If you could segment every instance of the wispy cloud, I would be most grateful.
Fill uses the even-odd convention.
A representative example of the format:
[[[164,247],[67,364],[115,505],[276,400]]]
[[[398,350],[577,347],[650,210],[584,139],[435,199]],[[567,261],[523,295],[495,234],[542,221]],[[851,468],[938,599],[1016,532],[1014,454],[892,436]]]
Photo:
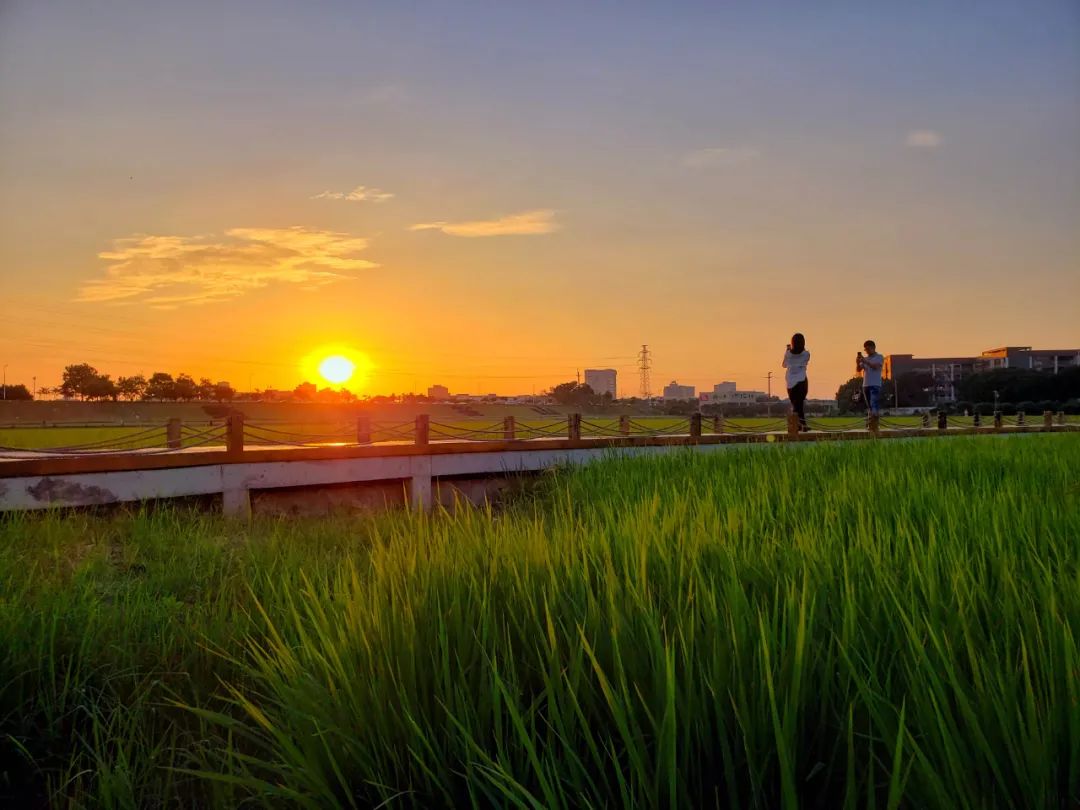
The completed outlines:
[[[111,249],[99,253],[98,257],[108,263],[104,277],[86,282],[79,291],[78,301],[137,304],[163,309],[228,300],[272,284],[291,284],[312,289],[348,279],[352,273],[378,265],[355,256],[367,248],[367,240],[346,234],[295,226],[290,228],[236,228],[226,231],[225,238],[141,235],[116,240]]]
[[[743,164],[751,161],[759,157],[761,153],[758,149],[750,147],[710,147],[691,151],[682,156],[682,165],[688,168],[720,168]]]
[[[908,147],[915,148],[936,148],[942,144],[944,140],[942,135],[938,131],[924,129],[908,131],[905,142]]]
[[[539,235],[551,233],[559,229],[559,225],[554,220],[555,210],[547,209],[539,209],[505,216],[491,220],[466,221],[453,223],[441,221],[411,225],[410,230],[438,230],[445,234],[462,237],[486,237],[508,235]]]
[[[310,199],[321,199],[340,200],[356,202],[370,202],[381,203],[393,198],[394,194],[375,188],[360,185],[348,192],[332,191],[327,190],[315,195]]]

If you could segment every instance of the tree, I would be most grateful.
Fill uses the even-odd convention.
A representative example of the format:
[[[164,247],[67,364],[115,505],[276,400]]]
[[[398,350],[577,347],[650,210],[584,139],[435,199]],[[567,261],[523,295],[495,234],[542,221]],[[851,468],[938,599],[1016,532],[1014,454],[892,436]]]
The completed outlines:
[[[190,401],[196,398],[199,392],[198,386],[192,377],[188,374],[180,373],[175,380],[175,398],[185,401]]]
[[[144,400],[158,400],[160,401],[176,399],[176,384],[171,375],[163,372],[155,372],[147,383],[146,387],[142,395]]]
[[[228,382],[220,382],[213,386],[213,398],[219,402],[227,402],[232,400],[236,396],[236,392]]]
[[[103,400],[110,399],[114,401],[117,399],[118,391],[116,384],[112,381],[109,375],[99,375],[86,385],[83,391],[83,395],[85,399],[94,400]]]
[[[1056,374],[1048,372],[1025,369],[997,369],[973,374],[960,381],[957,387],[959,398],[975,402],[995,402],[995,392],[1000,403],[1013,403],[1037,401],[1063,402],[1080,395],[1080,368],[1065,368]]]
[[[119,396],[130,401],[133,401],[142,397],[147,387],[147,381],[143,375],[138,374],[128,377],[122,376],[118,378],[116,386]]]
[[[197,399],[204,401],[208,401],[215,398],[215,385],[209,378],[201,377],[197,385]]]
[[[293,392],[294,398],[300,401],[310,401],[314,400],[317,394],[317,388],[315,384],[308,382],[303,382],[296,387]]]
[[[587,406],[600,404],[602,400],[588,384],[578,384],[575,380],[555,386],[551,392],[552,398],[557,402],[564,405],[579,406]]]
[[[865,410],[862,400],[862,378],[857,375],[841,385],[837,392],[836,397],[839,413],[853,413]]]
[[[933,404],[936,381],[931,373],[923,371],[914,371],[898,375],[894,380],[885,380],[882,393],[887,395],[885,404],[897,407],[909,407],[928,406]]]
[[[63,396],[69,398],[77,396],[81,399],[86,399],[87,391],[100,376],[97,369],[85,363],[66,366],[64,370],[60,389]]]
[[[25,401],[33,399],[33,396],[25,384],[9,384],[7,385],[0,385],[0,391],[4,400],[20,400]]]

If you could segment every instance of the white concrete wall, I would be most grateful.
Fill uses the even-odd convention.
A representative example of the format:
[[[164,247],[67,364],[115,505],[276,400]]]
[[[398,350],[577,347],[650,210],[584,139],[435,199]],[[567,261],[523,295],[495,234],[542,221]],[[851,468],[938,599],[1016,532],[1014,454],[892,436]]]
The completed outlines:
[[[250,510],[249,491],[296,487],[313,487],[350,483],[400,481],[408,482],[411,502],[415,508],[428,508],[432,502],[432,479],[459,476],[498,475],[539,470],[556,465],[588,463],[609,454],[627,457],[690,451],[686,447],[658,446],[648,447],[553,450],[525,450],[401,456],[397,457],[238,463],[124,472],[109,472],[0,478],[0,511],[84,506],[190,496],[223,494],[226,512],[242,516]],[[692,448],[698,452],[711,452],[743,445],[702,445]]]

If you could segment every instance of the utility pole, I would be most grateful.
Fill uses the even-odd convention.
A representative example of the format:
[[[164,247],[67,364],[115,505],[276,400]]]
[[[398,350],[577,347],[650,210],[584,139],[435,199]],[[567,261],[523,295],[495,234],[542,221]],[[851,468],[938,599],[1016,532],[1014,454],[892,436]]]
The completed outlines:
[[[767,375],[768,387],[768,396],[771,400],[771,383],[773,372],[769,371]]]
[[[646,344],[642,344],[641,350],[638,354],[638,366],[640,378],[640,397],[647,402],[651,399],[650,381],[651,359],[651,355]]]
[[[9,365],[5,364],[3,366],[3,371],[2,396],[3,400],[6,400],[7,387],[6,382],[6,370]]]
[[[32,382],[31,397],[36,399],[37,395],[36,376],[35,374],[32,378]]]

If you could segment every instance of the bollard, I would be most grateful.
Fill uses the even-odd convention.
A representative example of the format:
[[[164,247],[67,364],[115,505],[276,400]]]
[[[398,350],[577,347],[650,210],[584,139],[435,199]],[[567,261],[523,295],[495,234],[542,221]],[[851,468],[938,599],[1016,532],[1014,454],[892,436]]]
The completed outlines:
[[[577,413],[568,415],[568,438],[572,441],[580,441],[581,437],[581,414]]]
[[[689,434],[691,438],[700,438],[702,433],[702,416],[700,412],[697,412],[690,415],[689,426]]]
[[[362,416],[357,418],[357,423],[356,427],[357,435],[357,445],[371,444],[371,422],[370,417]]]
[[[925,430],[930,428],[930,416],[929,412],[924,412],[922,415],[922,426]]]
[[[798,416],[793,412],[788,414],[787,419],[787,433],[790,438],[797,438],[799,430]]]
[[[715,415],[713,418],[713,432],[716,434],[724,434],[724,418],[720,415]]]
[[[169,418],[166,427],[166,447],[169,449],[180,449],[182,445],[181,436],[181,418]]]
[[[995,431],[1000,431],[1003,426],[1003,416],[1001,410],[996,410],[993,415],[993,427]]]
[[[1026,426],[1025,414],[1022,410],[1017,413],[1017,426]]]
[[[514,440],[516,431],[515,417],[513,415],[504,417],[503,424],[503,439],[509,441]]]
[[[415,420],[415,445],[428,445],[430,442],[430,417],[426,414],[419,414]]]
[[[236,412],[229,415],[226,422],[226,452],[232,454],[241,454],[244,449],[244,417],[243,413]]]
[[[1045,410],[1043,416],[1043,424],[1044,428],[1048,430],[1052,428],[1053,424],[1053,412],[1049,410]]]
[[[976,429],[981,427],[981,415],[977,410],[973,416],[973,425]]]
[[[939,431],[943,431],[947,429],[947,414],[943,409],[938,412],[937,428]]]
[[[880,417],[876,414],[871,414],[868,418],[868,430],[874,437],[878,437],[880,433]]]
[[[630,436],[630,417],[627,415],[621,415],[619,418],[619,431],[624,436]]]

